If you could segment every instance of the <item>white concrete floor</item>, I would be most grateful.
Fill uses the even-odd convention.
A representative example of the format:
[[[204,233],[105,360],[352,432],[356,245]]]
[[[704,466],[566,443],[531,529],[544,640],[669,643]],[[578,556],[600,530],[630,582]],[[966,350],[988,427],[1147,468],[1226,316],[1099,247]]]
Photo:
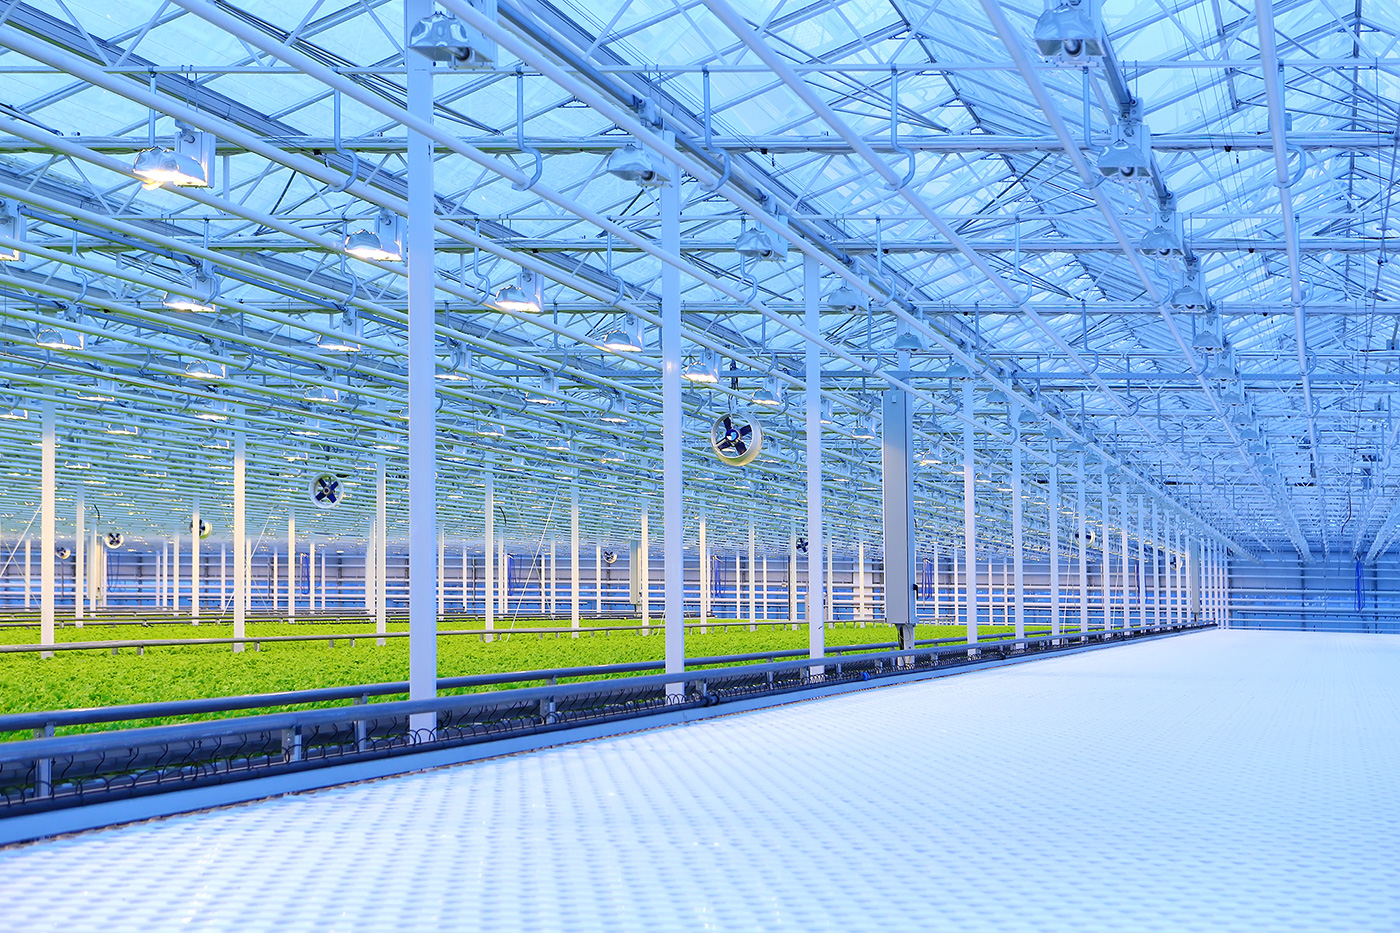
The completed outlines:
[[[1400,636],[1213,631],[869,692],[0,850],[0,928],[7,930],[638,930],[1181,930],[1400,930]]]

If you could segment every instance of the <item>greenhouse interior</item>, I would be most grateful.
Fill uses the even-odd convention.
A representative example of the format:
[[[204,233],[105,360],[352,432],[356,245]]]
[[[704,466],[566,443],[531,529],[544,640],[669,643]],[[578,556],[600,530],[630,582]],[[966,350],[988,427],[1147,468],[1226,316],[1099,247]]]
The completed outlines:
[[[1400,496],[1399,472],[1400,275],[1388,264],[1400,235],[1400,6],[1368,0],[670,0],[132,0],[0,0],[0,878],[0,926],[26,928],[659,930],[1396,929],[1400,922]]]

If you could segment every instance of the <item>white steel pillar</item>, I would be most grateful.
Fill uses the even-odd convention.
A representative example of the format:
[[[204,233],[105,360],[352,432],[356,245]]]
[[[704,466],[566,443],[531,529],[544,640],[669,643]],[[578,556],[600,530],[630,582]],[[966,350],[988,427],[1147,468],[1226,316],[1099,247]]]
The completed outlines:
[[[316,609],[317,580],[316,565],[316,551],[314,537],[308,534],[308,547],[307,551],[308,557],[308,612],[314,613]]]
[[[570,514],[570,582],[571,626],[575,631],[573,637],[577,638],[581,620],[580,607],[581,602],[579,510],[577,476],[571,485]]]
[[[245,514],[246,498],[246,440],[244,430],[240,427],[235,433],[234,439],[233,486],[233,566],[234,588],[233,605],[235,638],[245,638],[248,569]],[[233,652],[240,653],[245,649],[241,643],[234,643]],[[241,409],[239,413],[241,425]]]
[[[1111,601],[1111,594],[1110,501],[1108,468],[1105,462],[1100,471],[1101,487],[1100,491],[1101,505],[1100,521],[1101,527],[1100,543],[1101,557],[1101,599],[1103,615],[1103,627],[1105,631],[1112,630]]]
[[[296,530],[294,510],[289,508],[287,531],[287,570],[286,574],[287,586],[287,614],[289,622],[294,621],[296,612],[296,562],[297,558],[296,543]]]
[[[1164,622],[1163,603],[1161,577],[1159,572],[1160,560],[1163,550],[1161,546],[1161,529],[1158,503],[1154,500],[1152,504],[1152,514],[1151,544],[1149,551],[1151,558],[1151,578],[1153,627],[1160,628]]]
[[[178,616],[180,606],[180,566],[179,537],[178,533],[171,536],[171,549],[170,572],[169,576],[171,585],[171,605]]]
[[[638,567],[637,572],[639,592],[638,598],[641,632],[644,637],[649,635],[650,610],[649,525],[649,508],[644,506],[640,515],[640,538],[638,552]]]
[[[805,386],[808,573],[806,616],[809,628],[809,656],[814,659],[825,657],[825,624],[832,615],[822,570],[823,555],[827,553],[823,523],[822,450],[820,348],[816,342],[808,340],[805,349]],[[820,336],[820,269],[815,258],[807,254],[804,258],[804,323],[809,333]]]
[[[40,551],[41,555],[40,586],[41,624],[41,644],[53,646],[55,639],[55,624],[56,478],[56,405],[52,400],[42,402]],[[29,558],[29,539],[26,537],[26,568],[28,576]],[[43,658],[53,658],[53,652],[40,652]]]
[[[1012,490],[1013,572],[1014,624],[1015,638],[1019,644],[1025,636],[1023,533],[1022,474],[1022,451],[1019,443],[1013,443],[1011,451],[1012,469]],[[1021,406],[1019,400],[1012,399],[1009,409],[1011,424],[1018,425]]]
[[[797,535],[795,523],[790,523],[789,548],[789,563],[787,577],[788,617],[792,630],[796,630],[797,626],[798,604],[798,580]]]
[[[976,549],[975,480],[974,386],[971,380],[965,380],[962,385],[963,403],[963,500],[964,522],[964,564],[966,572],[965,591],[966,619],[966,642],[975,644],[978,638]]]
[[[494,470],[492,461],[488,458],[484,481],[484,498],[483,502],[484,524],[484,628],[489,632],[495,628],[496,599],[496,542],[494,525],[495,505],[494,482]],[[489,642],[494,640],[494,636],[488,633],[484,639]]]
[[[80,486],[75,494],[74,598],[75,627],[83,628],[85,585],[84,562],[86,556],[85,537],[85,516],[84,493]]]
[[[32,560],[31,539],[27,534],[24,540],[24,605],[26,609],[31,608],[32,602]],[[41,495],[42,493],[42,477],[41,479]]]
[[[866,574],[865,540],[858,541],[856,560],[857,592],[857,617],[859,621],[859,627],[865,627],[870,612],[868,582]]]
[[[1121,585],[1123,612],[1123,626],[1125,630],[1132,627],[1130,619],[1131,611],[1130,591],[1131,587],[1131,553],[1129,543],[1130,523],[1129,500],[1129,478],[1124,474],[1123,484],[1120,490],[1120,529],[1122,566]]]
[[[376,620],[376,632],[381,634],[387,631],[387,598],[388,594],[387,577],[387,473],[386,460],[381,455],[377,462],[377,488],[376,517],[373,529],[374,539],[374,582],[373,603]],[[381,638],[376,640],[381,647],[386,641]]]
[[[603,571],[602,550],[601,543],[596,543],[595,549],[595,614],[601,616],[603,609]]]
[[[1049,552],[1048,571],[1049,603],[1051,635],[1057,638],[1061,633],[1060,592],[1060,563],[1059,528],[1060,524],[1059,473],[1058,458],[1052,442],[1048,467],[1048,520]]]
[[[707,540],[707,524],[705,515],[703,511],[698,517],[699,580],[700,588],[699,600],[700,608],[700,634],[707,634],[707,625],[711,612],[710,600],[711,590],[711,575],[710,558]]]
[[[1087,556],[1088,552],[1087,535],[1088,530],[1087,513],[1085,458],[1084,453],[1080,452],[1077,459],[1076,474],[1077,500],[1076,504],[1078,541],[1077,545],[1080,622],[1080,630],[1083,634],[1089,630],[1089,602]]]
[[[681,380],[682,354],[680,272],[675,265],[666,262],[661,269],[662,431],[664,612],[665,616],[665,669],[668,674],[683,674],[685,654],[684,603],[684,538],[682,457],[684,442],[682,434],[684,413],[682,405]],[[660,189],[661,248],[676,255],[680,253],[680,172],[673,167],[671,182]],[[684,682],[674,682],[667,685],[667,694],[679,697],[684,691]],[[674,135],[668,130],[662,136],[668,145],[674,145]]]
[[[755,622],[757,617],[756,603],[757,599],[755,565],[756,554],[755,541],[755,530],[751,518],[748,524],[748,581],[749,601],[748,616],[749,628],[751,632],[756,630]]]
[[[446,545],[445,530],[440,528],[438,533],[437,554],[436,606],[436,617],[441,618],[445,612],[446,554]]]
[[[199,500],[196,495],[192,511],[191,560],[191,615],[193,624],[198,625],[200,617],[200,526],[200,517]]]
[[[407,236],[408,268],[408,413],[409,427],[408,470],[409,530],[409,672],[410,700],[437,697],[437,569],[434,559],[437,522],[436,489],[435,268],[434,245],[435,231],[434,158],[432,142],[420,132],[407,131],[408,206]],[[405,57],[408,113],[430,124],[434,115],[433,61],[409,52]],[[405,0],[405,37],[421,19],[434,12],[434,0]],[[436,713],[411,715],[410,728],[424,732],[436,731]]]

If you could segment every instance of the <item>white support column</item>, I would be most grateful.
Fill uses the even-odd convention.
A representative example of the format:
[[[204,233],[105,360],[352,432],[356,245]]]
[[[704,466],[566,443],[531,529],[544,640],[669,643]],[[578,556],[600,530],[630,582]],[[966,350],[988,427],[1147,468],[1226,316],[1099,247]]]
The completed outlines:
[[[797,630],[798,602],[798,575],[797,536],[795,523],[790,523],[789,548],[789,563],[787,577],[788,619],[792,629]]]
[[[435,264],[434,247],[435,232],[434,155],[431,141],[420,132],[407,131],[408,372],[409,439],[408,458],[409,540],[409,673],[410,699],[437,698],[437,569],[434,559],[437,515],[436,494]],[[409,51],[405,56],[408,113],[431,124],[434,112],[433,61]],[[434,0],[405,0],[405,36],[419,20],[434,12]],[[412,714],[409,727],[420,732],[436,732],[436,713]]]
[[[702,512],[698,518],[699,577],[700,589],[699,601],[700,605],[700,634],[707,634],[707,624],[711,614],[710,598],[711,594],[711,575],[710,558],[707,540],[706,515]]]
[[[1161,529],[1158,503],[1154,500],[1152,504],[1151,517],[1152,522],[1150,554],[1151,558],[1152,622],[1154,628],[1160,628],[1164,624],[1163,599],[1160,571],[1160,562],[1163,551],[1161,543]]]
[[[1128,489],[1129,485],[1128,479],[1125,474],[1120,492],[1120,530],[1122,563],[1121,586],[1123,610],[1123,626],[1125,630],[1131,628],[1131,612],[1132,602],[1130,598],[1131,580],[1131,554],[1129,542],[1130,524],[1129,499]]]
[[[604,579],[603,572],[602,547],[600,543],[595,543],[595,614],[601,616],[603,609],[603,583]]]
[[[245,638],[248,570],[245,514],[246,500],[246,440],[244,430],[240,427],[234,435],[233,486],[233,585],[234,591],[233,602],[234,622],[233,633],[235,638]],[[243,653],[244,645],[236,643],[232,646],[235,653]]]
[[[859,627],[865,627],[870,612],[869,603],[868,581],[866,574],[865,541],[861,540],[858,544],[856,559],[857,595],[857,617],[859,621]]]
[[[548,590],[549,614],[551,618],[557,615],[557,586],[558,582],[557,569],[557,538],[550,537],[546,555],[548,563]]]
[[[1101,530],[1100,540],[1101,558],[1101,590],[1104,631],[1112,630],[1111,599],[1110,498],[1109,489],[1109,478],[1107,464],[1103,464],[1100,472],[1101,488],[1101,510],[1100,514]]]
[[[56,533],[56,404],[52,400],[42,402],[40,551],[41,555],[40,585],[41,623],[40,642],[45,645],[53,645],[55,641],[55,592],[56,584],[55,569]],[[29,539],[26,537],[26,577],[29,569]],[[41,658],[53,658],[53,652],[41,652]]]
[[[966,570],[965,593],[966,619],[966,640],[970,645],[978,641],[976,551],[975,474],[974,388],[972,380],[964,380],[962,387],[963,401],[963,500],[964,522],[964,565]]]
[[[24,540],[24,605],[26,609],[31,608],[32,604],[32,558],[31,539],[27,534]]]
[[[1058,458],[1052,442],[1048,468],[1048,517],[1047,524],[1049,540],[1048,580],[1051,635],[1057,637],[1061,634],[1062,628],[1060,606],[1060,541],[1059,537],[1060,523],[1059,471]]]
[[[757,599],[755,565],[756,556],[755,539],[755,529],[751,519],[748,524],[748,575],[749,605],[747,617],[749,624],[749,628],[751,632],[756,630],[754,623],[757,617],[756,601]]]
[[[1147,529],[1145,515],[1144,497],[1139,493],[1136,498],[1136,529],[1138,541],[1136,582],[1139,626],[1145,629],[1149,624],[1148,611],[1149,599],[1148,601],[1146,562],[1146,547]]]
[[[768,577],[768,555],[763,555],[760,559],[760,596],[758,618],[763,621],[768,621],[770,617]]]
[[[662,430],[663,502],[663,558],[665,614],[665,669],[668,674],[683,674],[685,657],[684,602],[683,424],[684,414],[681,388],[682,342],[680,270],[667,262],[661,269]],[[680,171],[672,169],[672,181],[660,189],[661,231],[661,249],[678,255],[680,251]],[[684,682],[673,682],[667,686],[668,695],[680,696],[684,691]],[[668,145],[674,145],[674,134],[666,130],[662,136]]]
[[[218,605],[221,616],[225,612],[229,600],[228,571],[227,563],[228,547],[227,543],[221,543],[220,548],[220,569],[218,593],[219,591]]]
[[[86,556],[85,539],[85,516],[84,493],[80,486],[75,493],[75,535],[74,558],[74,596],[75,628],[83,628],[85,587],[84,561]]]
[[[465,614],[469,612],[471,586],[469,569],[470,553],[467,541],[464,537],[461,541],[461,559],[460,563],[461,571],[461,611]]]
[[[385,458],[381,456],[377,462],[377,488],[376,517],[373,529],[374,539],[374,590],[372,599],[376,620],[376,632],[381,634],[387,631],[387,471]],[[376,641],[381,647],[386,641],[381,638]]]
[[[808,573],[806,615],[809,628],[809,655],[813,660],[825,656],[825,627],[832,614],[822,564],[824,555],[829,553],[824,537],[823,467],[821,410],[821,352],[818,343],[808,340],[805,346],[805,423],[807,500]],[[804,323],[809,333],[820,336],[820,268],[814,256],[806,255],[804,259]]]
[[[493,462],[488,458],[484,482],[485,486],[483,505],[485,531],[483,564],[484,568],[484,628],[489,632],[495,628],[496,600],[496,539],[494,525],[495,508],[494,471]],[[485,641],[489,642],[494,640],[494,635],[486,634]]]
[[[165,574],[166,570],[166,548],[162,542],[160,549],[156,551],[155,589],[156,608],[161,609],[166,608]]]
[[[573,637],[577,638],[581,620],[581,603],[580,556],[579,552],[580,544],[579,513],[577,476],[571,486],[570,515],[570,592],[571,626],[575,631]]]
[[[648,528],[649,508],[644,504],[640,516],[640,537],[638,553],[638,571],[640,624],[642,636],[649,636],[650,608],[649,527]]]
[[[198,625],[200,617],[200,537],[199,533],[200,517],[199,500],[196,496],[192,510],[191,559],[191,572],[190,576],[191,594],[191,617],[194,625]]]
[[[826,533],[827,529],[823,525],[825,561],[825,601],[822,613],[819,617],[824,623],[823,627],[835,621],[836,611],[834,580],[834,554],[835,544]]]
[[[297,560],[295,514],[293,510],[289,509],[287,529],[287,616],[289,622],[295,622],[296,606],[296,566]]]
[[[1025,636],[1024,576],[1022,483],[1023,477],[1022,451],[1019,443],[1013,443],[1011,452],[1012,468],[1012,514],[1013,548],[1014,629],[1017,642],[1021,642]],[[1020,402],[1013,398],[1009,406],[1010,421],[1014,425],[1019,424]]]
[[[171,544],[171,551],[170,574],[172,607],[178,616],[180,608],[180,562],[179,533],[172,535]]]
[[[316,551],[314,538],[308,534],[308,547],[307,551],[308,557],[308,612],[314,613],[316,609],[317,578],[316,569]]]
[[[437,559],[436,602],[436,617],[441,618],[445,613],[446,555],[446,545],[445,530],[439,528],[437,548]]]
[[[1077,545],[1080,622],[1080,630],[1082,634],[1088,631],[1090,613],[1087,559],[1088,551],[1087,495],[1086,482],[1085,459],[1084,453],[1080,451],[1076,466],[1076,504],[1078,541]]]

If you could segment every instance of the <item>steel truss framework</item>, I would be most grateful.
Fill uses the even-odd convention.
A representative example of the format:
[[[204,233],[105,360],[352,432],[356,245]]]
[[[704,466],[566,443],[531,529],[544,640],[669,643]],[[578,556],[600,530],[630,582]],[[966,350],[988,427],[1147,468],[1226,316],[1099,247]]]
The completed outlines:
[[[1145,496],[1180,528],[1248,555],[1378,554],[1396,531],[1392,386],[1400,360],[1391,210],[1400,133],[1400,9],[1391,4],[1108,2],[1109,55],[1081,68],[1041,60],[1029,38],[1039,7],[996,0],[736,4],[729,0],[500,0],[496,20],[457,0],[440,4],[499,42],[494,68],[435,67],[433,139],[439,527],[455,537],[482,534],[482,474],[491,469],[509,534],[535,535],[560,520],[577,485],[590,540],[628,538],[662,478],[660,320],[665,279],[677,273],[685,357],[718,354],[722,382],[684,390],[686,513],[708,515],[712,547],[746,546],[752,517],[762,543],[785,547],[806,500],[803,353],[819,340],[827,529],[837,546],[879,540],[879,445],[859,428],[892,384],[915,393],[918,535],[927,543],[961,533],[963,428],[972,415],[980,547],[1000,552],[1012,544],[1012,448],[1024,458],[1025,547],[1073,551],[1076,496],[1104,537],[1127,520],[1136,538],[1152,534],[1119,490]],[[194,504],[226,533],[231,439],[247,439],[250,530],[268,526],[326,469],[346,474],[351,497],[333,512],[299,507],[299,527],[329,540],[361,538],[374,511],[373,477],[382,459],[398,495],[406,447],[407,264],[347,258],[342,240],[381,212],[406,213],[408,97],[403,4],[377,1],[0,2],[0,199],[24,227],[0,227],[0,250],[20,253],[0,266],[1,535],[24,530],[38,507],[40,409],[57,404],[58,486],[137,539],[186,531]],[[709,422],[774,382],[786,401],[758,412],[772,443],[741,473],[717,465],[708,447]],[[132,158],[190,128],[216,136],[209,187],[142,186]],[[662,195],[607,172],[609,156],[637,140],[680,178],[680,249],[664,247]],[[1154,131],[1151,172],[1127,183],[1096,172],[1096,156],[1134,112]],[[1183,225],[1184,256],[1143,255],[1136,246],[1167,202]],[[540,312],[508,311],[492,298],[524,268],[547,278]],[[860,299],[822,308],[817,335],[803,325],[811,272],[823,297],[843,285]],[[1198,269],[1217,316],[1173,305],[1189,266]],[[165,296],[200,297],[201,274],[219,282],[213,312],[170,310]],[[735,242],[755,229],[785,247],[776,261],[745,256]],[[640,352],[603,346],[624,315],[643,327]],[[191,365],[222,367],[222,379],[190,379]],[[391,537],[406,535],[407,511],[392,516]]]

